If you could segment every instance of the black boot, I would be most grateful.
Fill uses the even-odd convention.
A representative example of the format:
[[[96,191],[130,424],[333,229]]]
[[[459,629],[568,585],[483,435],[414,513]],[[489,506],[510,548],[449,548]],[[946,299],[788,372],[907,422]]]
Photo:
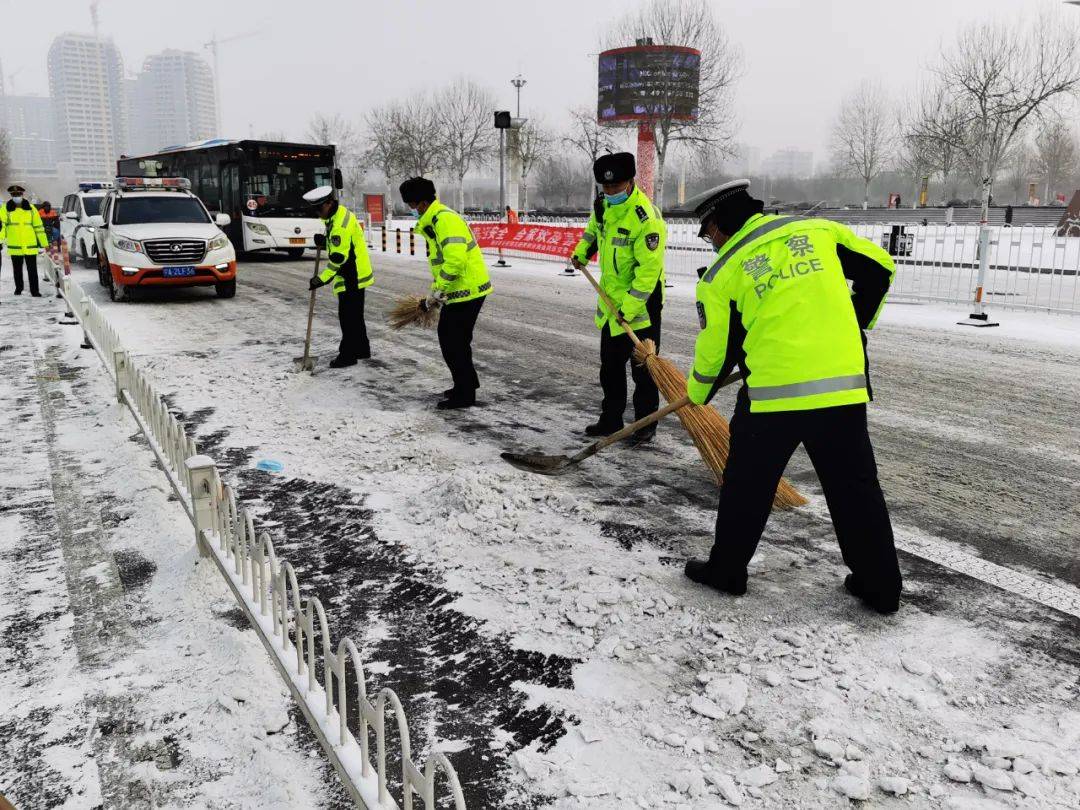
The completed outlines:
[[[733,574],[721,572],[707,560],[691,559],[686,563],[684,572],[687,577],[696,582],[726,593],[737,596],[745,594],[747,589],[747,575],[744,571],[740,574]]]
[[[650,443],[656,434],[657,426],[653,424],[639,430],[628,437],[627,442],[630,446],[635,447]]]
[[[464,397],[451,394],[445,399],[439,401],[436,407],[440,410],[448,410],[469,408],[475,406],[475,395],[471,397]]]
[[[864,589],[856,579],[854,574],[847,574],[844,584],[846,590],[852,595],[856,597],[866,605],[880,614],[886,615],[897,612],[899,605],[899,596],[886,596],[879,594],[873,594]]]
[[[610,423],[601,419],[596,422],[585,427],[584,431],[587,436],[594,437],[601,437],[610,435],[622,429],[623,425]]]
[[[355,358],[351,359],[339,355],[328,364],[330,368],[334,368],[334,369],[352,366],[357,364],[357,360]]]

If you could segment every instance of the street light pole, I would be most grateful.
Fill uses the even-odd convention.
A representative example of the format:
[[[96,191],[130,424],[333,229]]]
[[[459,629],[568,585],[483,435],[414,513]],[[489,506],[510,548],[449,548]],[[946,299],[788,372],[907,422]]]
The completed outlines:
[[[521,91],[522,87],[526,85],[527,81],[519,73],[515,78],[511,80],[511,84],[516,88],[517,96],[517,100],[516,117],[521,118],[521,106],[520,108]]]

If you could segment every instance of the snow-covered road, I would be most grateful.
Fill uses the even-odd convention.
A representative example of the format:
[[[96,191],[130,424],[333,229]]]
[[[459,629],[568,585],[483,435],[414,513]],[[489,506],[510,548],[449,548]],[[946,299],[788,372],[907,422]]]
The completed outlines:
[[[614,448],[563,479],[531,477],[501,464],[499,450],[577,447],[599,401],[592,297],[583,279],[559,277],[557,266],[539,263],[499,270],[479,323],[475,347],[486,407],[447,415],[432,408],[447,380],[433,332],[390,333],[384,324],[392,298],[427,286],[421,261],[378,255],[367,311],[375,361],[344,371],[324,370],[338,339],[333,297],[321,291],[315,343],[324,368],[312,377],[287,372],[301,345],[309,264],[271,261],[242,265],[238,298],[222,302],[203,290],[149,295],[133,304],[111,305],[89,271],[74,271],[189,425],[202,451],[214,456],[327,608],[333,631],[364,642],[375,685],[390,684],[403,698],[419,744],[449,751],[473,808],[715,806],[719,798],[769,806],[834,806],[865,793],[886,807],[891,791],[913,790],[917,807],[989,794],[1007,805],[1070,807],[1080,801],[1080,596],[1080,525],[1079,324],[1065,319],[1009,314],[995,331],[952,326],[960,312],[891,305],[870,340],[875,401],[870,414],[881,474],[902,548],[908,596],[898,617],[871,617],[842,593],[842,566],[812,469],[800,452],[788,474],[813,500],[804,510],[774,516],[754,565],[749,595],[725,600],[683,581],[680,561],[708,549],[716,487],[677,423],[664,424],[651,448]],[[664,312],[664,353],[686,368],[696,330],[690,278],[678,277]],[[266,457],[286,465],[278,476],[254,469]],[[717,405],[729,411],[733,392]]]

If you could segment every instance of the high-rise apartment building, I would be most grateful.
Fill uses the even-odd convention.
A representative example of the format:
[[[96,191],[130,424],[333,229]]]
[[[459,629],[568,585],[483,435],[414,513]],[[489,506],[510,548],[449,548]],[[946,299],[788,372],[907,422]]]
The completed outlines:
[[[70,170],[76,180],[101,179],[115,175],[115,159],[127,149],[126,114],[122,58],[114,43],[109,39],[88,35],[68,33],[54,39],[48,54],[48,70],[54,117],[58,160],[70,165]]]
[[[130,153],[137,154],[155,152],[165,147],[216,137],[216,107],[213,74],[206,62],[197,53],[170,49],[147,57],[130,93],[132,103],[129,114],[129,127],[131,134]]]

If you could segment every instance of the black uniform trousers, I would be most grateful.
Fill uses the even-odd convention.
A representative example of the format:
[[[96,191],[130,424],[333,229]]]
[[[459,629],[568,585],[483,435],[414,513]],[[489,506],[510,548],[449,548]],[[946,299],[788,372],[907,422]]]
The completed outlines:
[[[349,360],[365,359],[370,357],[370,347],[367,334],[364,312],[365,304],[365,289],[353,290],[347,289],[337,296],[339,320],[342,335],[339,347],[339,355],[342,359]]]
[[[730,450],[720,494],[715,542],[710,555],[710,566],[735,578],[744,577],[770,514],[774,495],[787,463],[798,445],[803,443],[820,480],[844,560],[862,590],[871,598],[891,601],[900,595],[902,584],[889,515],[877,475],[876,463],[867,428],[866,404],[773,413],[751,413],[745,386],[740,392],[731,426]]]
[[[609,327],[606,323],[601,332],[600,357],[601,361],[599,377],[603,393],[600,421],[605,428],[616,430],[623,426],[627,399],[626,364],[631,362],[631,373],[635,386],[633,401],[636,420],[645,417],[659,407],[659,392],[647,369],[631,361],[634,345],[630,338],[620,327],[619,335],[611,336]],[[640,340],[652,339],[659,351],[661,339],[662,282],[659,282],[645,305],[651,321],[649,328],[634,331]]]
[[[23,273],[24,262],[29,283],[30,293],[35,296],[40,294],[39,289],[39,280],[37,268],[37,256],[32,254],[23,256],[13,255],[11,257],[15,290],[15,294],[21,294],[24,288]]]
[[[453,391],[449,398],[462,401],[475,402],[475,391],[479,388],[479,381],[473,362],[471,345],[475,325],[486,296],[459,303],[447,303],[442,306],[437,329],[440,347],[444,360],[451,374],[453,383]]]

